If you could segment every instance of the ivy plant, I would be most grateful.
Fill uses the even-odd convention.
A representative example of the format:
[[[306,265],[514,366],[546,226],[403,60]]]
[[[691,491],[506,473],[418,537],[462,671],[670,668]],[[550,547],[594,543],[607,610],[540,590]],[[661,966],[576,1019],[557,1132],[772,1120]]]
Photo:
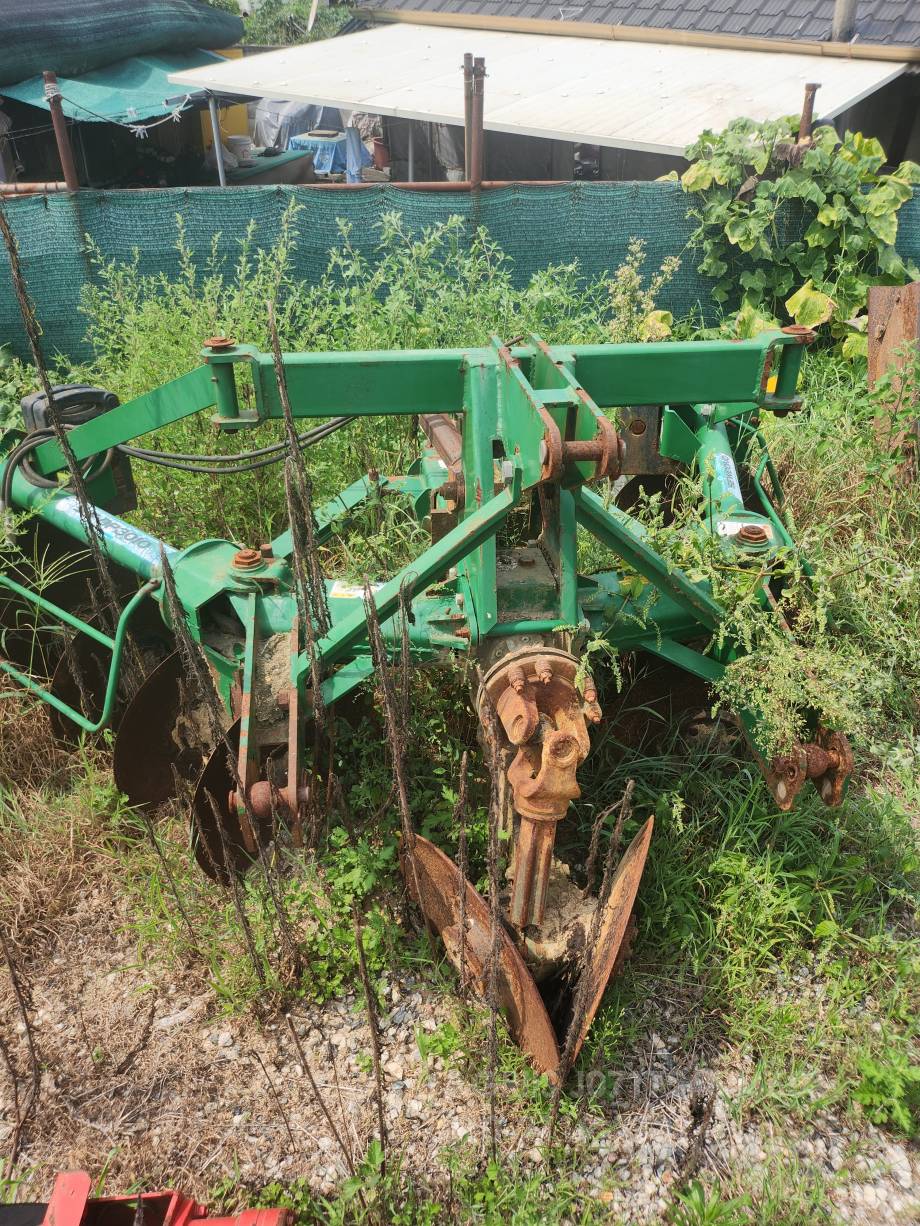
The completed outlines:
[[[818,126],[808,141],[797,144],[794,118],[759,123],[746,119],[733,120],[720,134],[707,130],[685,152],[691,163],[680,182],[695,199],[688,213],[698,224],[690,243],[703,253],[698,271],[715,279],[713,296],[719,303],[743,308],[747,317],[767,315],[812,327],[830,321],[833,336],[843,339],[847,357],[866,352],[864,309],[869,285],[900,283],[920,276],[920,269],[897,252],[898,212],[920,180],[920,165],[907,161],[885,174],[886,155],[878,140],[847,131],[842,140],[832,126]]]

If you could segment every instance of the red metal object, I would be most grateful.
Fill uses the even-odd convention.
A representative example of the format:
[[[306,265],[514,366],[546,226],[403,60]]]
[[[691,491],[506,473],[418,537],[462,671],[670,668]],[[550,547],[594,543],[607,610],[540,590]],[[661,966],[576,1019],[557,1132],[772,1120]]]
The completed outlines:
[[[175,1190],[162,1190],[130,1196],[91,1198],[92,1180],[87,1172],[59,1172],[43,1221],[43,1226],[131,1226],[140,1221],[147,1226],[186,1226],[193,1222],[206,1220],[213,1226],[292,1226],[293,1214],[289,1209],[269,1208],[249,1209],[235,1216],[209,1217],[207,1206]]]

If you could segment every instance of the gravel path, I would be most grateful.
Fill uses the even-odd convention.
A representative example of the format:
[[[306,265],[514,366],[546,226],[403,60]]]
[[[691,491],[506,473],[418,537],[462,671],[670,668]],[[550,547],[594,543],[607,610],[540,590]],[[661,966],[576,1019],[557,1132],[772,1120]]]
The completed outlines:
[[[97,1174],[107,1167],[107,1188],[162,1184],[180,1187],[204,1200],[220,1180],[231,1176],[251,1187],[306,1177],[317,1192],[331,1193],[348,1173],[348,1161],[363,1154],[376,1127],[370,1036],[362,1003],[353,994],[320,1007],[298,1007],[289,1015],[300,1041],[299,1050],[283,1016],[228,1018],[210,988],[142,963],[120,905],[101,888],[82,901],[23,973],[42,1072],[37,1112],[25,1131],[20,1170],[35,1172],[27,1194],[35,1198],[49,1192],[54,1170],[83,1167]],[[732,1050],[687,1056],[685,1005],[664,1004],[658,1028],[632,1053],[628,1075],[619,1079],[613,1110],[585,1110],[578,1121],[563,1119],[567,1166],[576,1185],[630,1222],[654,1221],[663,1213],[690,1166],[723,1178],[727,1186],[759,1188],[780,1165],[807,1175],[820,1169],[833,1184],[832,1199],[841,1220],[857,1223],[920,1221],[919,1157],[870,1126],[855,1134],[829,1114],[808,1130],[782,1129],[739,1115],[738,1105],[749,1073]],[[489,1106],[482,1050],[422,1059],[418,1038],[458,1019],[455,1001],[416,978],[390,976],[384,983],[385,1010],[381,1015],[386,1123],[391,1151],[399,1150],[407,1169],[433,1185],[446,1178],[445,1151],[461,1149],[483,1159],[489,1147]],[[547,1127],[509,1083],[498,1088],[497,1113],[502,1158],[515,1158],[525,1170],[543,1170]],[[0,975],[0,1027],[21,1075],[27,1068],[25,1036],[6,977]],[[0,1148],[6,1148],[14,1121],[11,1086],[5,1074],[0,1077]],[[343,1152],[305,1075],[304,1056],[347,1152]],[[595,1086],[589,1073],[582,1088]]]

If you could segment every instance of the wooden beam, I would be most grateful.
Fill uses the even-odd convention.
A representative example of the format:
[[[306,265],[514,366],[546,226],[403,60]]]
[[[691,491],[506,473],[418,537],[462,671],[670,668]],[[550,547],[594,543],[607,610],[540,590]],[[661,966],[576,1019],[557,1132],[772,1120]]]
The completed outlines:
[[[353,13],[356,18],[373,23],[398,23],[491,31],[553,35],[604,40],[781,53],[849,59],[874,60],[905,63],[920,62],[920,47],[765,38],[652,27],[636,27],[614,24],[522,18],[476,14],[403,10],[380,10],[357,7]]]

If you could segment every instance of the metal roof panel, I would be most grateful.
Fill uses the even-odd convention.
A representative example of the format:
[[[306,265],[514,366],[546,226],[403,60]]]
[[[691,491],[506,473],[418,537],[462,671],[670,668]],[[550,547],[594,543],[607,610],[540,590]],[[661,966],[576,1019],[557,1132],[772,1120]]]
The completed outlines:
[[[764,119],[799,111],[806,81],[821,80],[821,115],[832,117],[901,73],[905,65],[867,60],[834,59],[805,55],[477,30],[394,23],[327,40],[248,57],[169,76],[176,86],[203,88],[232,95],[284,98],[381,114],[458,124],[463,122],[462,82],[459,69],[466,51],[486,58],[485,123],[486,129],[679,155],[705,128],[719,129],[737,116]]]

